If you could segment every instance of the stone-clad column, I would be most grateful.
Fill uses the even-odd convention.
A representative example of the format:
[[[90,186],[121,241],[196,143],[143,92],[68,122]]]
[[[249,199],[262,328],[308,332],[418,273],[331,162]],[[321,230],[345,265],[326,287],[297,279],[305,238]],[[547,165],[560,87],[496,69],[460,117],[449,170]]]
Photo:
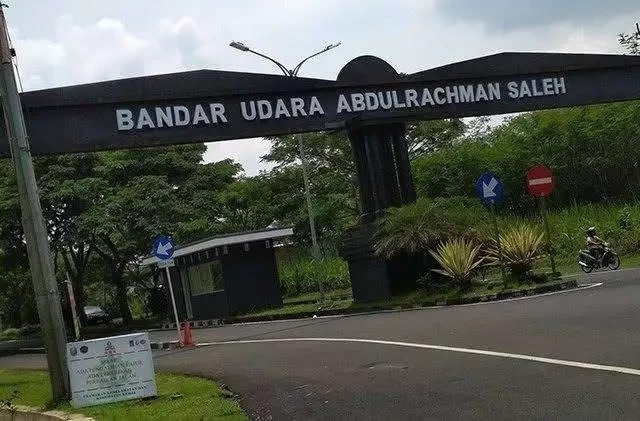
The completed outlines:
[[[349,138],[351,142],[356,166],[362,214],[360,224],[350,229],[342,247],[342,255],[348,262],[354,298],[355,301],[367,301],[385,299],[391,295],[394,278],[401,275],[394,270],[399,265],[390,265],[388,261],[375,255],[376,220],[386,209],[414,202],[416,198],[408,155],[405,126],[404,122],[366,121],[355,120],[347,124]],[[368,55],[355,59],[344,67],[337,80],[346,82],[357,81],[383,82],[393,80],[399,77],[395,70],[387,63],[380,59]]]

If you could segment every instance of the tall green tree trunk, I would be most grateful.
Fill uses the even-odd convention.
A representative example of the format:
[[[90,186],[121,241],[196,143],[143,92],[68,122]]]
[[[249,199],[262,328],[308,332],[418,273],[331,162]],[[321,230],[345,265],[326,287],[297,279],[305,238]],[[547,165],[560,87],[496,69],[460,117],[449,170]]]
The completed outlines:
[[[133,318],[129,307],[127,295],[127,286],[124,278],[124,274],[127,264],[131,259],[126,259],[114,243],[107,235],[99,235],[99,240],[107,247],[103,251],[95,242],[93,245],[94,249],[103,259],[109,268],[111,277],[111,282],[116,286],[116,297],[119,311],[124,323],[128,325],[132,322]]]
[[[121,263],[114,266],[111,271],[112,280],[116,287],[116,292],[118,308],[125,325],[130,325],[133,320],[132,314],[128,303],[127,290],[127,286],[124,277],[124,264]]]
[[[87,304],[87,299],[84,287],[84,279],[89,258],[92,252],[92,247],[86,247],[84,243],[80,243],[75,245],[67,245],[62,251],[62,255],[66,273],[72,285],[75,301],[76,313],[79,319],[81,326],[86,326],[87,322],[87,318],[84,309]]]
[[[87,317],[84,309],[87,304],[87,299],[86,294],[84,290],[84,284],[82,278],[74,277],[70,277],[75,299],[76,313],[79,319],[81,326],[87,326]]]

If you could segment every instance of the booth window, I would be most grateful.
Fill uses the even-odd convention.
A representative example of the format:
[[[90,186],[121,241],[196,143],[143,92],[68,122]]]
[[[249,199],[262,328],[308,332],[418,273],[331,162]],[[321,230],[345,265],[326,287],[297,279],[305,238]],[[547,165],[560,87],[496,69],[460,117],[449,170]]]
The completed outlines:
[[[218,261],[209,262],[190,267],[188,269],[188,274],[191,292],[191,295],[194,296],[213,293],[224,289],[224,282],[220,265]]]

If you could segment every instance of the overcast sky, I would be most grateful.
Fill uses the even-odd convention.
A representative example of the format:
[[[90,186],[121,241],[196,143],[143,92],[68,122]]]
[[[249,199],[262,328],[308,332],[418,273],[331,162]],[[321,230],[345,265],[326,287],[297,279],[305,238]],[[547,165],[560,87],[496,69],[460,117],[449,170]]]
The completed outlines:
[[[76,0],[3,0],[11,5],[6,14],[18,58],[24,89],[29,90],[127,77],[207,68],[251,72],[277,73],[275,66],[257,57],[231,49],[227,44],[232,40],[242,41],[254,49],[271,55],[291,68],[302,58],[331,42],[342,41],[342,46],[305,64],[300,75],[334,80],[343,65],[351,59],[363,54],[373,54],[387,60],[399,71],[410,73],[465,59],[503,51],[522,51],[620,53],[615,34],[623,31],[630,32],[640,17],[640,0],[354,0],[230,1],[178,0],[120,0],[98,1]],[[210,143],[206,157],[208,161],[229,158],[239,161],[251,176],[264,167],[258,157],[268,151],[268,142],[258,139]]]

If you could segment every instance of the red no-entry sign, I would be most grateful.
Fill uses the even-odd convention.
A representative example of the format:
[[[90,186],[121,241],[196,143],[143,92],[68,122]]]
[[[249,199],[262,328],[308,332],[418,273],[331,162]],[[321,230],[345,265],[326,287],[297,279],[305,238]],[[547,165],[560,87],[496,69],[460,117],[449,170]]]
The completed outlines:
[[[527,186],[530,193],[536,197],[544,197],[549,195],[553,190],[554,186],[552,173],[549,168],[542,166],[536,166],[528,170],[527,175]]]

